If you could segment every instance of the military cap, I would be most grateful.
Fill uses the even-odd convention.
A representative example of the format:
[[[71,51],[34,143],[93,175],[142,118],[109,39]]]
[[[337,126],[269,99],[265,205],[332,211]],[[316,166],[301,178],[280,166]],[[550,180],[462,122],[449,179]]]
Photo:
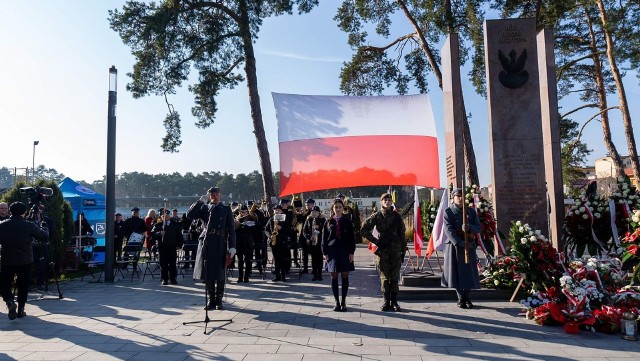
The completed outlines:
[[[458,195],[456,194],[462,195],[462,189],[460,188],[457,188],[453,189],[453,190],[451,194],[453,196]]]
[[[216,187],[212,187],[208,189],[207,193],[221,193],[220,188]]]
[[[387,198],[392,199],[392,195],[389,193],[383,193],[380,197],[380,201],[381,201]]]
[[[248,209],[247,205],[244,205],[244,204],[240,206],[240,210],[248,210]]]
[[[135,208],[131,209],[132,212],[138,212],[141,210],[137,207],[133,207]]]
[[[308,199],[307,199],[306,203],[309,204],[309,203],[314,204],[315,204],[315,200],[311,198],[310,198]]]
[[[231,204],[231,206],[236,207],[234,206],[238,206],[238,202],[237,201],[233,201]]]
[[[20,216],[26,213],[27,211],[27,207],[24,203],[17,201],[10,204],[9,209],[12,216]]]
[[[321,212],[321,210],[319,206],[314,206],[312,210],[312,211],[316,211]]]

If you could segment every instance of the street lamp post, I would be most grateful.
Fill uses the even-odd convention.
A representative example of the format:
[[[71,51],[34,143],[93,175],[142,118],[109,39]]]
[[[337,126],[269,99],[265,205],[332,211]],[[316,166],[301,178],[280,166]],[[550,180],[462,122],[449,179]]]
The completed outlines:
[[[114,283],[114,273],[113,275],[115,253],[114,244],[115,225],[114,221],[115,215],[115,166],[116,144],[116,115],[117,93],[117,69],[113,65],[109,70],[108,116],[107,149],[106,191],[106,223],[105,246],[105,282]]]
[[[39,141],[37,140],[33,142],[33,147],[32,166],[32,183],[36,182],[35,181],[35,153],[36,145],[40,144],[39,143]]]

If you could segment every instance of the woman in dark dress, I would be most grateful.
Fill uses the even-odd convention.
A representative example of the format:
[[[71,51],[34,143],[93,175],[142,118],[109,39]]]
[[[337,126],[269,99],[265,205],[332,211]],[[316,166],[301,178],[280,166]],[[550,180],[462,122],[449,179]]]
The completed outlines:
[[[349,282],[348,276],[350,271],[354,271],[354,254],[356,246],[353,225],[349,219],[343,215],[344,205],[342,199],[334,199],[332,206],[334,216],[327,220],[322,232],[322,250],[326,263],[325,270],[329,272],[331,276],[333,294],[335,299],[335,306],[333,310],[339,312],[346,312],[346,297],[348,292]],[[338,273],[341,273],[342,283],[342,298],[341,302],[339,301],[338,286]]]

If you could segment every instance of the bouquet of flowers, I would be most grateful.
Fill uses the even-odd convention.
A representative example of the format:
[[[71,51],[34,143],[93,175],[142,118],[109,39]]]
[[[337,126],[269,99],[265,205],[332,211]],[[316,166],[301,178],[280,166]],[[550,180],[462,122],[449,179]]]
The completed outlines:
[[[424,201],[421,205],[422,224],[423,230],[423,234],[425,239],[429,239],[433,228],[439,205],[439,202],[432,203]]]
[[[636,281],[640,281],[640,267],[637,266],[640,262],[640,210],[636,210],[628,220],[629,227],[630,231],[625,234],[621,241],[623,269],[628,270],[632,270],[633,275],[630,280],[632,286]]]
[[[488,255],[494,255],[495,251],[494,244],[494,240],[497,230],[497,223],[493,215],[493,207],[490,201],[480,194],[478,186],[474,184],[465,188],[465,201],[468,206],[475,209],[479,218],[481,226],[481,233],[480,235]]]
[[[516,258],[512,256],[503,256],[493,259],[487,268],[483,271],[482,276],[484,277],[480,282],[483,287],[488,288],[514,289],[518,283],[518,279],[514,271],[518,262]]]
[[[518,259],[514,272],[521,275],[525,276],[525,283],[533,290],[545,289],[559,285],[559,279],[562,273],[559,268],[556,258],[557,251],[545,236],[538,230],[532,230],[528,224],[524,224],[519,221],[513,221],[509,237],[512,245],[510,254]]]
[[[615,204],[616,224],[619,235],[622,235],[629,231],[632,224],[633,210],[637,210],[640,209],[640,198],[635,187],[631,186],[630,179],[626,176],[621,176],[616,179],[616,185],[611,197]]]

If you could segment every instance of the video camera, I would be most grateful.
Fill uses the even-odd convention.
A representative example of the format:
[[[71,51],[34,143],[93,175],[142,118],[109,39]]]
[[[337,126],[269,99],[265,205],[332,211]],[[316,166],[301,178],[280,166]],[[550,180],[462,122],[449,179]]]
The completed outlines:
[[[47,196],[53,196],[53,189],[46,187],[20,187],[20,192],[25,194],[31,197],[32,204],[38,201],[45,201]]]

